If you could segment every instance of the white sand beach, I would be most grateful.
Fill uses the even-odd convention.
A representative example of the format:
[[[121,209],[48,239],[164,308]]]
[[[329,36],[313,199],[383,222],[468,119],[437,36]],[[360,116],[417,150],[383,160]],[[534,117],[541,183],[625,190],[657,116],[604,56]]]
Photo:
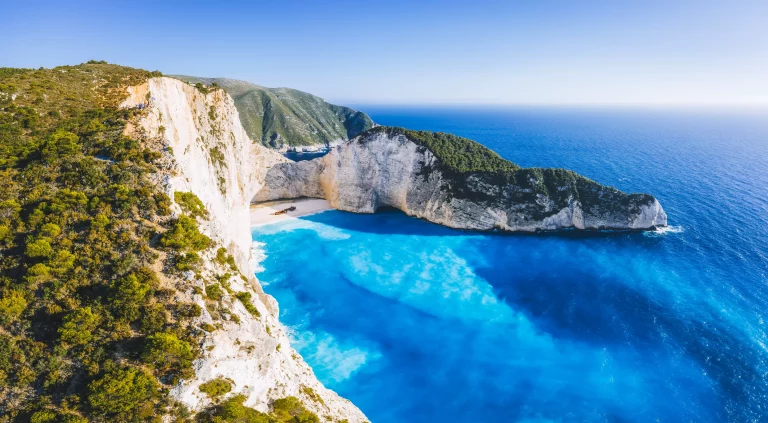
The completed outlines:
[[[307,199],[289,200],[283,200],[253,204],[250,206],[250,222],[251,226],[257,226],[295,218],[328,210],[333,209],[327,200],[321,199],[305,198]],[[275,212],[286,209],[293,206],[297,209],[278,215],[274,215]]]

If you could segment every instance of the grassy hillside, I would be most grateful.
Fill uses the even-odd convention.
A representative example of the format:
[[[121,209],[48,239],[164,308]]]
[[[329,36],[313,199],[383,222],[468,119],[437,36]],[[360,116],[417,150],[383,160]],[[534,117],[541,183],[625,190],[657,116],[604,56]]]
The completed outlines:
[[[191,289],[180,276],[183,271],[200,269],[200,252],[220,247],[198,230],[198,219],[207,218],[201,202],[192,193],[175,193],[185,213],[175,219],[170,216],[171,199],[152,182],[151,175],[160,171],[161,152],[147,148],[144,140],[124,137],[125,124],[144,111],[118,109],[127,86],[136,85],[159,73],[95,62],[79,65],[36,70],[0,68],[0,422],[69,423],[102,422],[160,422],[163,414],[171,414],[170,421],[191,422],[189,414],[171,400],[167,391],[180,380],[194,377],[193,361],[200,353],[200,340],[205,332],[216,329],[195,323],[202,310],[198,305],[182,300],[179,293]],[[319,420],[292,397],[276,401],[269,415],[242,406],[243,397],[233,396],[197,416],[197,421],[315,422]],[[205,394],[222,396],[229,392],[228,381],[221,381]],[[229,260],[223,247],[219,249],[223,264]]]
[[[374,126],[373,122],[366,114],[345,107],[333,105],[316,96],[300,91],[287,88],[267,88],[244,81],[222,78],[204,78],[185,76],[174,76],[180,79],[194,83],[202,83],[208,85],[215,83],[222,87],[233,97],[243,125],[251,138],[273,148],[283,145],[292,146],[299,146],[324,143],[342,139],[349,139]]]

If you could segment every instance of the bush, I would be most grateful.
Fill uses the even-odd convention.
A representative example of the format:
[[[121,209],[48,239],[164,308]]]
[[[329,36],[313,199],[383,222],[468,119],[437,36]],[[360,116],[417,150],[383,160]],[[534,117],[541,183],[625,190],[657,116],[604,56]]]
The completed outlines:
[[[203,423],[275,423],[268,415],[243,405],[246,398],[244,395],[236,395],[229,399],[203,413],[198,416],[198,422]]]
[[[188,342],[181,340],[173,333],[166,332],[152,335],[147,338],[142,358],[143,362],[152,366],[160,372],[164,374],[170,373],[174,381],[191,375],[192,365],[195,355],[191,346]]]
[[[201,260],[197,253],[193,252],[188,253],[175,255],[174,260],[174,268],[180,272],[184,272],[190,270],[196,270],[200,264]]]
[[[91,342],[93,336],[92,331],[95,330],[99,322],[99,316],[93,313],[90,307],[83,307],[73,311],[64,319],[64,323],[59,330],[60,338],[62,342],[71,346],[84,346]]]
[[[13,101],[0,93],[0,297],[0,396],[13,406],[0,408],[0,421],[47,421],[55,414],[55,421],[68,423],[111,420],[116,422],[154,419],[165,412],[167,390],[151,389],[159,399],[145,402],[146,396],[121,395],[115,384],[126,383],[136,386],[159,386],[156,376],[136,370],[142,354],[136,352],[146,335],[166,331],[182,334],[189,332],[192,315],[201,313],[198,306],[177,304],[171,287],[159,296],[152,268],[161,266],[150,235],[163,220],[156,215],[169,215],[171,200],[157,188],[150,175],[160,170],[156,161],[161,154],[144,149],[142,141],[123,136],[128,121],[141,112],[118,108],[125,97],[125,87],[140,85],[153,73],[104,63],[36,70],[0,68],[0,91],[18,94]],[[192,237],[181,236],[191,249],[206,243],[205,238],[191,230]],[[120,358],[120,373],[110,360]],[[175,310],[172,320],[165,309]]]
[[[59,130],[50,136],[49,140],[44,144],[41,153],[43,158],[48,161],[64,156],[72,154],[79,150],[77,135],[63,130]]]
[[[219,264],[224,265],[228,265],[232,270],[237,270],[236,264],[233,256],[227,253],[227,251],[224,247],[220,247],[217,251],[216,260]]]
[[[22,292],[13,290],[14,291],[8,291],[2,294],[0,298],[0,323],[7,324],[12,322],[18,319],[27,307],[27,302]]]
[[[209,214],[201,200],[196,195],[191,192],[174,192],[174,199],[180,206],[184,212],[189,213],[189,216],[196,217],[208,218]]]
[[[121,368],[107,373],[89,384],[88,402],[96,414],[122,422],[128,422],[142,420],[154,414],[154,401],[159,395],[157,384],[151,376],[135,368]]]
[[[150,291],[152,287],[157,285],[157,281],[152,273],[146,271],[142,272],[135,272],[117,280],[114,284],[113,293],[111,296],[111,304],[115,314],[130,322],[136,320],[139,316],[140,307],[144,299]]]
[[[252,304],[251,299],[251,292],[240,292],[235,295],[238,300],[243,304],[247,311],[257,318],[261,316],[257,308]]]
[[[170,248],[195,252],[209,247],[211,243],[210,238],[199,232],[197,223],[194,218],[183,215],[174,221],[170,229],[164,233],[161,239],[161,245],[165,247]]]
[[[308,411],[300,401],[295,397],[288,397],[276,400],[272,405],[272,413],[278,422],[314,423],[319,423],[319,418],[315,414]]]
[[[204,393],[214,400],[218,400],[222,396],[230,392],[232,388],[232,383],[228,380],[220,377],[215,379],[211,380],[200,385],[199,390]]]
[[[46,258],[51,256],[55,253],[52,248],[48,239],[44,238],[40,238],[27,244],[26,251],[26,255],[31,258]]]
[[[218,301],[222,299],[223,295],[223,291],[220,286],[221,285],[216,284],[213,284],[206,286],[206,296],[210,299],[216,301]]]

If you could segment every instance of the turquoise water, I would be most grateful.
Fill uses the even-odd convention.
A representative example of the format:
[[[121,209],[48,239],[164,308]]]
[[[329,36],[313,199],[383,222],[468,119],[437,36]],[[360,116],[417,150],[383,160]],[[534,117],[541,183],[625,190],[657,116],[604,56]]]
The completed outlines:
[[[669,214],[672,229],[663,233],[597,235],[497,235],[450,230],[388,210],[369,216],[332,211],[253,229],[254,240],[264,244],[265,257],[257,276],[281,305],[281,319],[291,330],[294,344],[325,384],[356,403],[374,423],[416,422],[615,421],[764,422],[768,403],[768,353],[764,317],[768,310],[768,121],[762,114],[670,111],[389,109],[363,108],[380,124],[447,131],[475,139],[523,166],[566,167],[623,190],[656,195]]]

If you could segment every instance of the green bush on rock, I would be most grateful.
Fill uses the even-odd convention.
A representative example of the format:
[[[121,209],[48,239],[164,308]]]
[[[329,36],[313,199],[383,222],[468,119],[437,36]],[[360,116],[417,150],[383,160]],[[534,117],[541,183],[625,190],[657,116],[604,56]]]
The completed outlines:
[[[211,243],[210,238],[199,232],[197,223],[194,218],[182,214],[173,224],[171,228],[161,237],[161,245],[165,247],[186,251],[196,252],[209,247]]]
[[[160,395],[157,384],[152,376],[134,368],[119,368],[108,372],[99,378],[90,383],[88,387],[88,402],[97,415],[119,422],[126,422],[141,421],[153,416],[155,411],[155,402]]]
[[[222,378],[216,378],[200,385],[199,390],[209,396],[211,399],[216,400],[226,394],[230,392],[232,388],[232,384],[229,380]]]

